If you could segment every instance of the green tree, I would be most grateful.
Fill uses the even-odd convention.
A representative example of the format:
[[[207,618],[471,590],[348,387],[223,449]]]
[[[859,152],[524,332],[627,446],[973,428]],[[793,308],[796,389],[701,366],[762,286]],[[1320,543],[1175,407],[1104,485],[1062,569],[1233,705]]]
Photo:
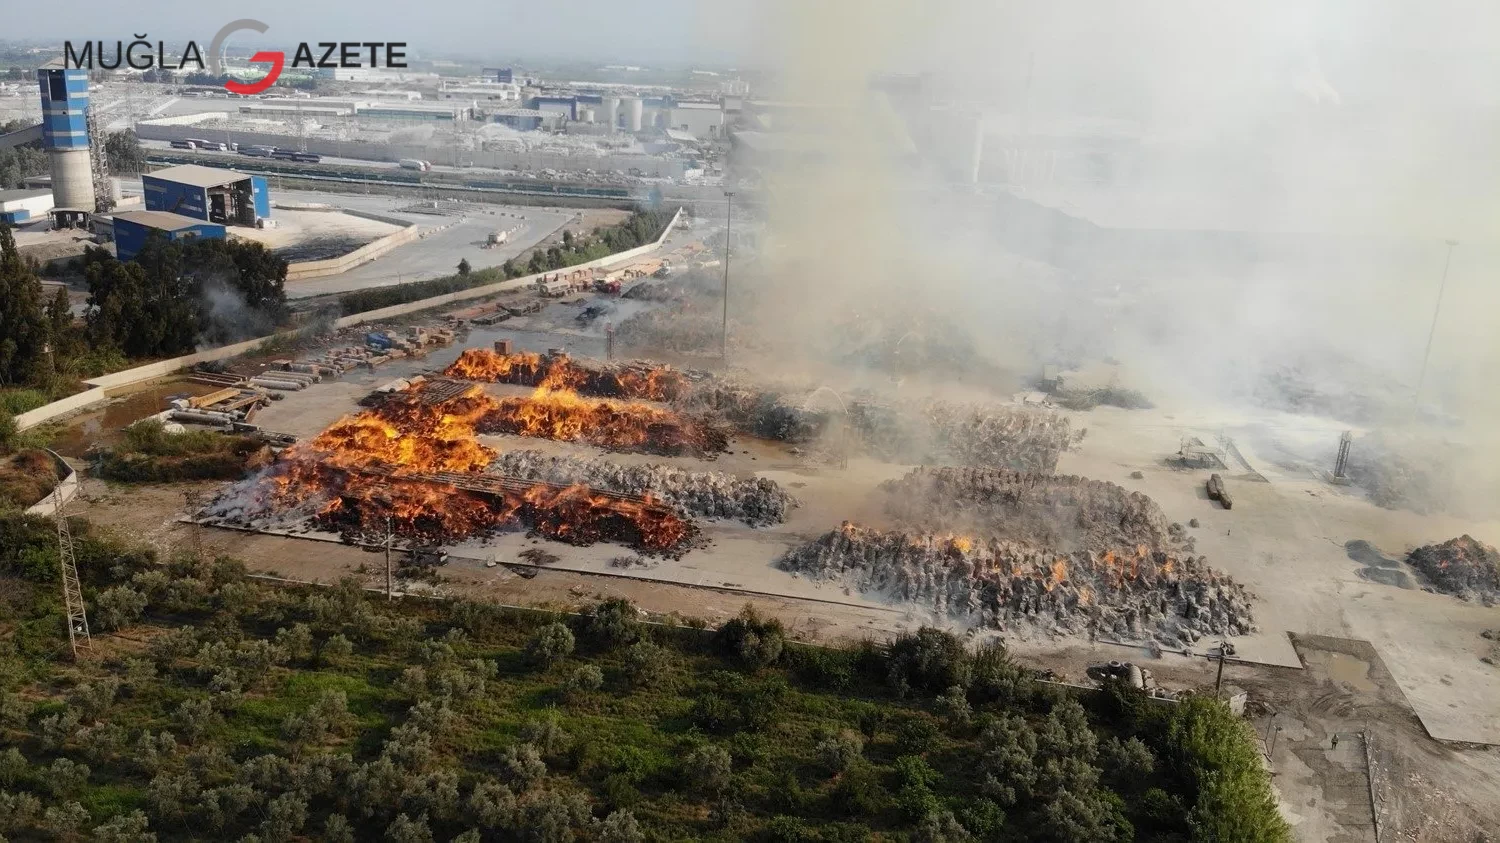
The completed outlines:
[[[706,796],[716,796],[723,793],[728,787],[732,773],[732,760],[726,749],[715,745],[705,745],[697,748],[687,755],[683,762],[682,773],[683,780],[693,789]]]
[[[108,169],[114,174],[138,173],[145,170],[146,156],[139,139],[132,129],[108,133],[105,142],[105,151]]]
[[[11,384],[37,380],[41,376],[45,358],[44,350],[50,333],[48,320],[44,310],[41,284],[19,254],[9,227],[0,226],[0,304],[0,355],[0,384]]]
[[[585,616],[584,626],[587,637],[597,646],[603,649],[612,649],[633,644],[640,637],[640,624],[635,607],[626,599],[614,598],[596,604],[589,609]]]
[[[1279,843],[1290,839],[1290,830],[1278,810],[1247,724],[1232,715],[1222,702],[1205,697],[1192,697],[1177,706],[1169,721],[1166,739],[1168,757],[1175,772],[1188,788],[1190,805],[1189,816],[1195,840],[1246,843]]]
[[[528,661],[544,669],[548,668],[565,658],[573,652],[575,645],[575,637],[565,624],[554,622],[541,627],[525,645],[525,655]]]
[[[716,639],[722,650],[738,659],[743,666],[755,670],[770,666],[780,658],[785,645],[785,630],[778,618],[762,619],[751,605],[746,604],[739,616],[723,624],[716,634]]]

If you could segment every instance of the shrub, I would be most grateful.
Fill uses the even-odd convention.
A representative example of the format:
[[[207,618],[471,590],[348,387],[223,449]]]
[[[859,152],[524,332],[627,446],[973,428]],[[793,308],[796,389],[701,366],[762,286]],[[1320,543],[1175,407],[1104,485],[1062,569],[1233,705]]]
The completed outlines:
[[[569,751],[572,745],[572,738],[562,727],[555,713],[549,713],[539,718],[530,720],[522,725],[520,732],[522,742],[534,745],[544,758],[559,758]]]
[[[547,768],[537,748],[528,742],[508,747],[501,759],[501,765],[511,781],[522,790],[526,790],[537,784],[546,776]]]
[[[604,601],[593,606],[586,615],[584,620],[586,633],[592,642],[600,648],[609,649],[625,646],[635,643],[640,638],[640,625],[635,607],[627,600],[617,598]]]
[[[627,810],[618,810],[609,814],[600,825],[597,838],[602,843],[644,843],[646,838],[633,814]]]
[[[598,690],[603,686],[604,677],[601,669],[597,665],[587,664],[579,667],[571,674],[567,678],[563,684],[563,692],[570,696],[577,696]]]
[[[118,630],[137,620],[142,616],[147,604],[147,597],[129,586],[115,586],[100,592],[96,598],[93,608],[93,618],[102,630]]]
[[[732,761],[728,752],[721,747],[713,745],[703,745],[688,754],[684,760],[682,770],[683,780],[688,787],[702,795],[709,796],[717,796],[727,790],[732,774]]]
[[[950,810],[939,810],[926,814],[910,839],[915,843],[965,843],[974,839],[967,829],[961,824]]]
[[[470,822],[485,830],[496,830],[508,827],[514,823],[517,805],[515,795],[502,784],[491,779],[483,779],[476,783],[466,803],[466,815]]]
[[[93,829],[93,840],[97,843],[155,843],[157,836],[149,831],[149,821],[145,813],[138,809],[127,814],[120,814]]]
[[[967,688],[972,678],[972,664],[961,640],[950,633],[934,628],[922,627],[916,634],[902,634],[889,647],[887,653],[887,678],[892,687],[902,694],[913,691],[934,695],[942,693],[955,686]]]
[[[391,843],[433,843],[433,835],[425,815],[413,818],[401,812],[387,828],[385,834],[385,839]]]
[[[935,750],[939,745],[942,733],[940,729],[927,717],[916,715],[907,718],[897,727],[895,738],[898,749],[904,754],[922,755]]]
[[[562,623],[554,622],[541,627],[527,642],[524,652],[526,659],[532,664],[546,669],[570,655],[574,651],[575,639],[568,627]]]
[[[747,604],[739,616],[722,625],[715,636],[721,649],[745,667],[754,670],[770,666],[780,658],[785,644],[785,630],[778,619],[762,619],[751,605]]]
[[[878,773],[872,765],[861,761],[852,765],[841,774],[831,796],[832,803],[851,816],[868,816],[878,814],[886,810],[890,800],[889,795],[880,784]]]
[[[825,737],[817,744],[814,751],[819,761],[832,773],[839,773],[847,769],[862,757],[863,741],[856,732],[845,730]]]
[[[634,687],[649,687],[662,682],[669,672],[671,664],[671,655],[668,650],[648,641],[638,641],[625,650],[624,659],[629,683]]]

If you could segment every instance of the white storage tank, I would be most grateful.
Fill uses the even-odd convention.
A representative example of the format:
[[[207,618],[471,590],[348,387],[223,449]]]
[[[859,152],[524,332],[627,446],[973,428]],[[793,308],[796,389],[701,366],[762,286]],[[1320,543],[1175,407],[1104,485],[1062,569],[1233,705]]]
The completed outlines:
[[[644,105],[642,100],[637,97],[632,97],[625,100],[623,104],[626,110],[626,130],[633,132],[640,132],[642,128]]]
[[[620,98],[607,96],[602,98],[601,106],[602,112],[602,122],[606,123],[612,129],[619,129],[620,103]]]

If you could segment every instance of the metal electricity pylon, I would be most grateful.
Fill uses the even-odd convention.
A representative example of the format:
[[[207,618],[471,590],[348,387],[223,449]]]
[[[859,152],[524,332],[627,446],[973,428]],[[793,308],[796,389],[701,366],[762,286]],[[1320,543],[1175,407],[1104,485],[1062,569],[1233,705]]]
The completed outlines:
[[[79,576],[77,571],[73,543],[64,508],[60,485],[53,489],[54,507],[54,517],[57,528],[61,579],[71,648],[74,659],[78,658],[80,650],[91,651],[91,641]]]

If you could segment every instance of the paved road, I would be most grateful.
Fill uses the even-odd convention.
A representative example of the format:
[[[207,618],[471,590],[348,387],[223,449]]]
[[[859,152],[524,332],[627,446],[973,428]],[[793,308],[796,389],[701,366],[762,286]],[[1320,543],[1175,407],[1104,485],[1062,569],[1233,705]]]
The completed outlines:
[[[340,275],[287,283],[287,297],[294,299],[428,279],[453,274],[460,260],[467,259],[474,269],[498,266],[554,233],[577,214],[569,210],[474,204],[468,216],[426,214],[397,211],[414,203],[407,198],[280,190],[272,189],[272,203],[324,203],[396,217],[419,225],[425,236],[370,262]],[[484,249],[489,232],[515,228],[505,246]]]

